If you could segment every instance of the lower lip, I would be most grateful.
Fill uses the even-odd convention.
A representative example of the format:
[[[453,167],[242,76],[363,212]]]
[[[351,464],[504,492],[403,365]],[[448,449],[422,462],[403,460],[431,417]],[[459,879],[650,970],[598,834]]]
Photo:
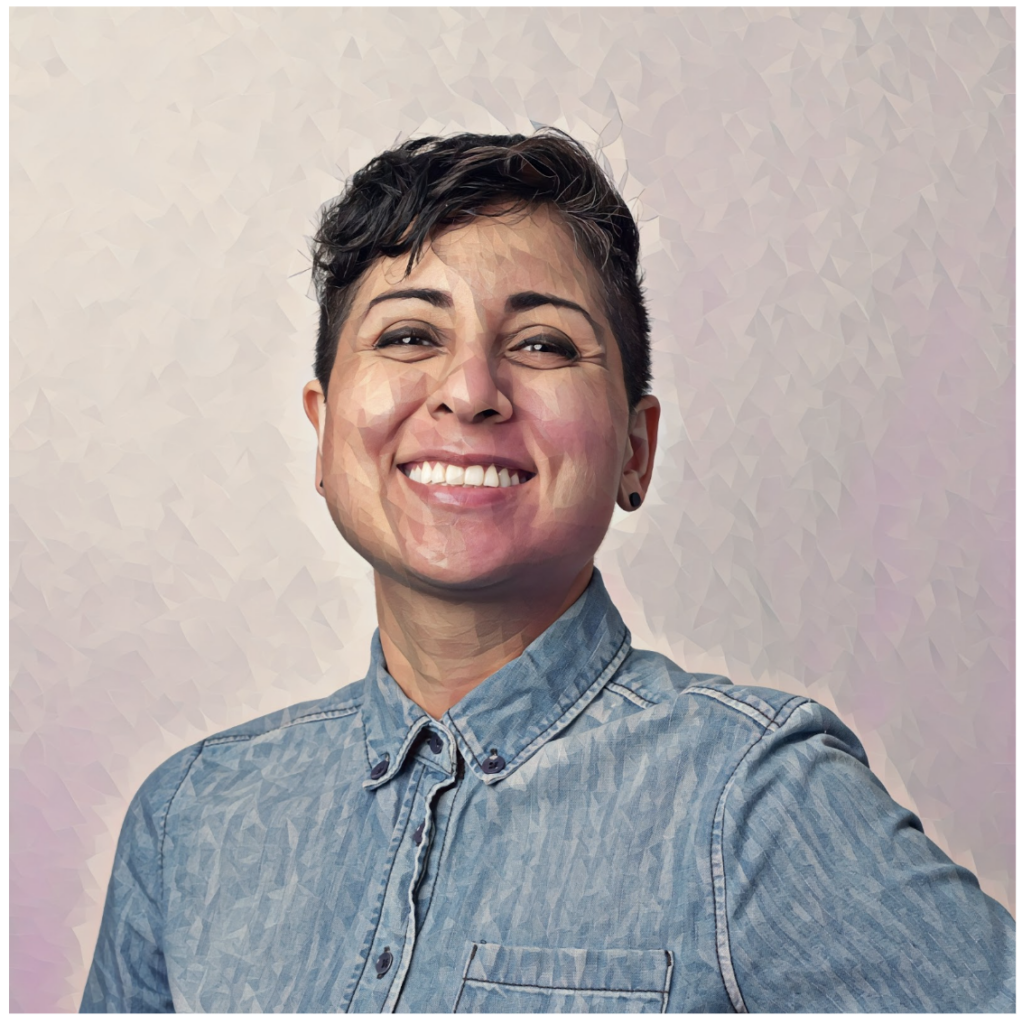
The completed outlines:
[[[399,469],[395,469],[417,497],[436,504],[459,508],[488,508],[511,500],[534,479],[506,487],[429,485],[416,482]]]

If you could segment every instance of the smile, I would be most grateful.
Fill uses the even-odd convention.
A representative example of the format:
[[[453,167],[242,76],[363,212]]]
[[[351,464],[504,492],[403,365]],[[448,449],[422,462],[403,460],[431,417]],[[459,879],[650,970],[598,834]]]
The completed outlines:
[[[492,464],[487,466],[479,465],[462,466],[439,462],[423,462],[409,463],[399,466],[400,470],[413,481],[417,483],[453,487],[487,487],[492,488],[517,486],[532,478],[535,474],[522,470],[509,471],[507,467],[498,467]]]

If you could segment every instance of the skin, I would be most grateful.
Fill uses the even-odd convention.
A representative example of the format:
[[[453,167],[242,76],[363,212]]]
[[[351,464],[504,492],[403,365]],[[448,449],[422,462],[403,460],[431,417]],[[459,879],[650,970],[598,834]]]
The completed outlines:
[[[609,526],[615,502],[630,512],[632,491],[645,497],[652,472],[660,405],[648,395],[629,413],[620,352],[602,309],[600,279],[576,249],[570,233],[548,207],[522,214],[480,218],[440,232],[407,277],[407,257],[377,260],[361,282],[341,334],[326,396],[317,380],[305,385],[305,410],[317,433],[316,483],[342,536],[373,566],[381,642],[388,670],[407,696],[435,718],[522,651],[580,596],[591,578],[595,553]],[[421,453],[449,454],[447,461],[487,464],[486,456],[504,459],[536,475],[512,488],[446,488],[413,483],[399,468]],[[549,303],[515,311],[507,300],[524,292],[559,297],[581,306],[584,312]],[[386,292],[429,288],[435,301],[421,297],[381,298]]]

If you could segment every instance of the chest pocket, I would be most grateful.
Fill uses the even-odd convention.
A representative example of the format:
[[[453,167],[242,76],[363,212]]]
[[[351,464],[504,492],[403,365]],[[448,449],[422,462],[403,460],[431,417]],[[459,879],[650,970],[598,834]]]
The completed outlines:
[[[480,943],[469,943],[460,987],[453,1013],[515,1012],[526,1013],[665,1013],[674,961],[671,952],[664,950],[595,950],[564,948],[555,949]]]

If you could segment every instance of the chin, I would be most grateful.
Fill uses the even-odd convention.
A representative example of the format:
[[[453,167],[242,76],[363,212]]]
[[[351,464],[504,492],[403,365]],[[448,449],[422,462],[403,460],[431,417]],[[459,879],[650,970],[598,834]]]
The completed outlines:
[[[398,567],[391,565],[385,572],[412,587],[436,595],[476,594],[481,598],[486,591],[498,598],[502,593],[532,593],[545,596],[559,587],[570,585],[585,565],[591,562],[595,551],[563,545],[556,553],[536,550],[525,556],[520,552],[507,552],[504,560],[492,557],[485,561],[448,558],[445,562],[432,564],[421,560],[409,561]]]
[[[416,559],[403,564],[398,570],[412,586],[424,586],[434,592],[475,591],[501,585],[521,573],[522,566],[514,562],[499,562],[491,561],[487,564],[474,563],[469,559],[451,559],[433,563],[420,559]]]
[[[436,595],[480,592],[490,590],[498,592],[510,584],[515,590],[538,585],[546,587],[564,571],[563,557],[555,559],[534,552],[529,560],[523,559],[520,553],[489,551],[486,557],[473,557],[467,553],[454,557],[448,553],[433,560],[419,552],[402,558],[368,559],[377,572],[409,587]]]

